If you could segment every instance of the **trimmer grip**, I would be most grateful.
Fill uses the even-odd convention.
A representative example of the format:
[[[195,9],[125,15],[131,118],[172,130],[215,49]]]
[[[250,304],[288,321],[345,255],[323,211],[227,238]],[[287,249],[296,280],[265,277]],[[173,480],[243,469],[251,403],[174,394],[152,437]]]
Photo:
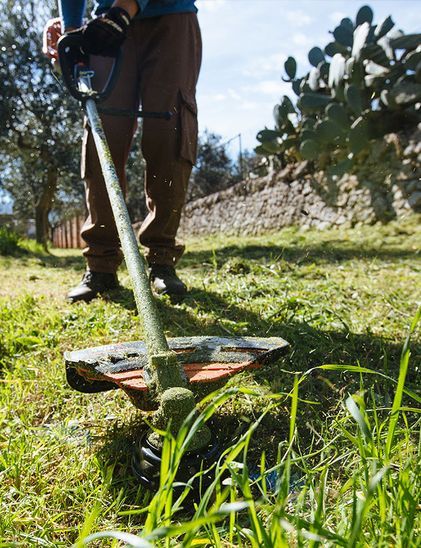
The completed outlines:
[[[82,71],[89,71],[89,56],[84,51],[84,40],[82,32],[76,31],[65,35],[60,38],[57,45],[58,54],[63,80],[70,94],[77,100],[83,103],[88,98],[94,99],[97,102],[101,102],[109,96],[117,79],[120,66],[121,56],[120,50],[114,58],[107,82],[102,90],[97,90],[81,91],[79,84],[79,76]]]

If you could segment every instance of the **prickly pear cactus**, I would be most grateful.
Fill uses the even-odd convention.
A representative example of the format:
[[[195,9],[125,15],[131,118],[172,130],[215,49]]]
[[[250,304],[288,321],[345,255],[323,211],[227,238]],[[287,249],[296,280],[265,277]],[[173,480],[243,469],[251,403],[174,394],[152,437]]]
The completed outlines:
[[[256,137],[261,144],[256,148],[256,152],[268,156],[277,156],[282,160],[307,159],[317,163],[319,159],[328,157],[331,165],[348,167],[357,154],[370,146],[370,142],[392,132],[416,125],[421,119],[421,34],[405,34],[396,28],[390,16],[375,25],[373,11],[368,5],[359,9],[354,21],[345,17],[332,32],[332,41],[323,49],[314,46],[307,55],[312,68],[305,76],[297,76],[297,63],[293,56],[288,57],[284,64],[286,82],[290,82],[297,99],[295,104],[287,95],[274,108],[275,128],[261,130]]]

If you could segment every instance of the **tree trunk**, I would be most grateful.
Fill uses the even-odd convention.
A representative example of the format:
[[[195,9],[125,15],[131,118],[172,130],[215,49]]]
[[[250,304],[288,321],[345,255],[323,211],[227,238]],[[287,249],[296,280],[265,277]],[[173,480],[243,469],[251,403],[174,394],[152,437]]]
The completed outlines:
[[[49,225],[48,220],[48,216],[50,211],[57,186],[58,176],[58,169],[54,166],[50,166],[48,167],[46,184],[43,189],[41,194],[35,206],[35,217],[36,239],[37,243],[41,244],[45,248],[47,247],[48,235],[48,229]]]

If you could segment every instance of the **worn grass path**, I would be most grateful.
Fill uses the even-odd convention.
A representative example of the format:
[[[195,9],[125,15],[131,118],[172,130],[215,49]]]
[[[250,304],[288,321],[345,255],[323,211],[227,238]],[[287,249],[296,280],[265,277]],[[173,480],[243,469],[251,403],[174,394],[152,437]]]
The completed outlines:
[[[120,275],[123,288],[89,304],[69,305],[64,299],[67,289],[79,281],[84,265],[77,251],[52,250],[50,255],[30,252],[16,257],[0,257],[0,546],[68,546],[77,539],[87,515],[91,515],[90,530],[116,529],[140,533],[146,516],[129,511],[145,507],[150,499],[132,476],[129,460],[131,443],[145,426],[143,418],[119,392],[88,396],[73,392],[65,383],[62,355],[67,350],[141,338],[142,334],[126,271]],[[292,344],[291,354],[263,371],[241,374],[230,385],[248,386],[262,394],[262,398],[240,395],[231,398],[217,413],[214,420],[220,432],[238,433],[267,407],[264,395],[289,393],[296,375],[323,364],[361,365],[398,379],[401,348],[421,300],[420,255],[421,233],[415,217],[404,222],[349,230],[312,231],[304,232],[291,228],[270,236],[250,238],[214,238],[191,242],[178,270],[191,289],[185,303],[173,306],[165,299],[159,303],[168,336],[217,335],[282,336]],[[395,385],[378,376],[316,370],[300,384],[297,420],[297,451],[304,456],[321,445],[334,446],[338,458],[333,462],[325,485],[332,511],[322,524],[337,531],[348,510],[339,503],[342,486],[359,466],[357,452],[348,451],[349,440],[333,427],[334,422],[351,418],[343,402],[349,394],[358,394],[376,406],[379,414],[391,407]],[[288,397],[268,414],[251,439],[250,462],[259,462],[262,447],[266,450],[268,462],[276,461],[280,446],[290,430]],[[405,440],[400,449],[401,456],[416,464],[419,429],[418,417],[409,411],[402,426]],[[412,334],[411,359],[405,386],[413,391],[419,388],[420,344],[418,333]],[[386,545],[400,537],[394,524],[396,515],[382,538]],[[298,477],[310,475],[310,460],[295,472]],[[224,539],[223,528],[220,533],[224,547],[239,543]],[[367,542],[379,536],[368,530]],[[415,404],[409,397],[405,404],[410,409]],[[339,455],[348,454],[344,463]]]

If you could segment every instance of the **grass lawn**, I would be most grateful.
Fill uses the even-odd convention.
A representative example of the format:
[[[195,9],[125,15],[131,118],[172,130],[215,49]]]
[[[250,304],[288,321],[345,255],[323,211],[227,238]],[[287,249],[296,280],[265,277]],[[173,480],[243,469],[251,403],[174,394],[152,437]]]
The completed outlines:
[[[168,336],[215,335],[280,336],[291,342],[291,353],[263,370],[243,373],[228,382],[229,391],[217,396],[211,426],[229,448],[227,459],[218,465],[212,492],[193,508],[179,502],[169,488],[174,462],[169,460],[169,479],[154,498],[138,484],[130,466],[133,444],[147,427],[148,414],[137,411],[120,391],[87,396],[73,391],[66,385],[62,355],[67,350],[143,338],[126,270],[120,276],[123,288],[87,304],[70,305],[64,300],[67,289],[78,282],[85,266],[78,251],[53,249],[49,255],[33,249],[0,259],[0,546],[68,546],[100,531],[120,532],[120,541],[107,538],[92,541],[92,546],[123,546],[123,533],[137,535],[138,546],[403,546],[416,546],[420,531],[420,432],[419,407],[420,337],[414,321],[421,298],[420,221],[414,217],[403,222],[349,230],[303,231],[292,228],[268,236],[241,238],[213,238],[191,241],[178,271],[191,290],[183,304],[172,305],[165,298],[159,303]],[[167,445],[176,456],[179,447],[168,437]],[[409,349],[403,346],[413,324]]]

